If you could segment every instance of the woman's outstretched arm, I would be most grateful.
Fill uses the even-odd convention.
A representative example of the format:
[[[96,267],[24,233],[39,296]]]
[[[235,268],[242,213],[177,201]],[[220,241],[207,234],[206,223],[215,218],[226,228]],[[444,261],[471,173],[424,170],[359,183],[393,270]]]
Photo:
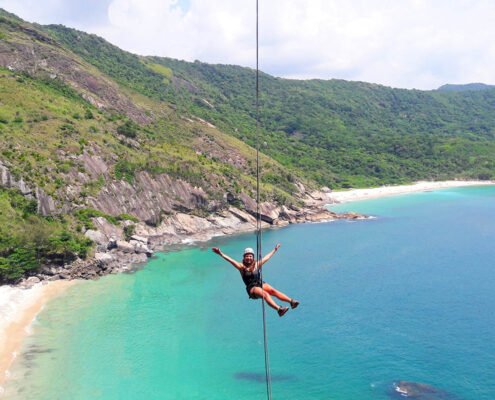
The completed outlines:
[[[212,250],[215,253],[219,255],[234,266],[235,268],[239,270],[242,269],[242,264],[239,262],[238,262],[222,252],[220,249],[221,248],[213,247]]]
[[[262,266],[277,252],[281,245],[280,243],[275,246],[275,247],[271,252],[264,256],[261,262],[261,265],[259,266]]]

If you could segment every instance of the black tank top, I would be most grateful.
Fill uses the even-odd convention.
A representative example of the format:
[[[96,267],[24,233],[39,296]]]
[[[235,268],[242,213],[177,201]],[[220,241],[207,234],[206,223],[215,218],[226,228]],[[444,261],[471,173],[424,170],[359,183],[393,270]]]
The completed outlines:
[[[260,269],[256,267],[253,271],[249,271],[245,268],[240,271],[241,272],[241,276],[246,286],[246,287],[253,286],[257,286],[261,285],[261,282]]]

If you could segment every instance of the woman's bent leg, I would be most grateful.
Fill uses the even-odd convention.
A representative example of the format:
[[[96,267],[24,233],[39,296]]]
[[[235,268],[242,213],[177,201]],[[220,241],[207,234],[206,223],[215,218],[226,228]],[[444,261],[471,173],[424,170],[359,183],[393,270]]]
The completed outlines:
[[[272,295],[283,301],[290,303],[292,301],[291,300],[288,296],[272,287],[272,286],[266,283],[264,283],[263,286],[263,290],[271,295]]]
[[[269,306],[276,310],[278,310],[280,307],[272,298],[268,292],[268,291],[264,290],[260,287],[255,287],[251,289],[250,293],[257,296],[259,298],[263,298]]]

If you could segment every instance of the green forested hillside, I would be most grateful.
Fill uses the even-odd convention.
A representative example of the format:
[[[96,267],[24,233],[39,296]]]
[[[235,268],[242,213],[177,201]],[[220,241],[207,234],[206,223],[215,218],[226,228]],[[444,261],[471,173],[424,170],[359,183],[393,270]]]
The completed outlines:
[[[261,79],[262,97],[261,123],[265,129],[266,152],[284,164],[297,167],[322,184],[334,187],[371,185],[403,182],[418,179],[444,179],[450,177],[464,177],[485,178],[493,176],[495,147],[495,91],[460,93],[441,93],[393,89],[373,84],[339,81],[300,81],[279,79],[263,74]],[[203,91],[198,94],[189,93],[189,108],[222,126],[238,137],[252,140],[253,114],[252,109],[253,71],[232,66],[215,66],[199,63],[187,63],[166,59],[154,59],[170,68],[177,76],[191,81]],[[207,98],[214,108],[210,107],[199,99]]]
[[[320,184],[336,188],[406,182],[419,179],[442,179],[459,177],[485,179],[493,177],[495,170],[495,90],[473,91],[459,93],[394,89],[374,84],[358,82],[310,80],[304,81],[282,79],[261,74],[261,116],[265,146],[263,151],[286,166],[297,169]],[[123,84],[146,95],[175,104],[181,112],[199,115],[249,144],[254,144],[254,70],[235,66],[211,65],[199,62],[190,63],[166,58],[153,57],[141,58],[122,51],[99,38],[58,26],[49,26],[49,30],[61,41],[86,60],[109,74]]]
[[[471,83],[467,84],[447,84],[443,85],[436,90],[441,91],[458,91],[456,92],[463,91],[481,91],[486,90],[495,89],[495,85],[489,85],[481,83]]]

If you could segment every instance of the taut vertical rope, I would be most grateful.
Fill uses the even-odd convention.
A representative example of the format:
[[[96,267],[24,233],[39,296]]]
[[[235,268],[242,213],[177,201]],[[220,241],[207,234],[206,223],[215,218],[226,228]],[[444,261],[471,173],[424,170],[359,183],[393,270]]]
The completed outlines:
[[[257,226],[257,258],[258,268],[261,264],[262,258],[262,239],[261,224],[260,201],[260,151],[259,106],[259,7],[258,0],[256,0],[256,200],[257,206],[256,210]],[[264,342],[265,368],[266,387],[268,400],[272,400],[271,381],[268,345],[268,341],[266,325],[266,310],[264,298],[262,299],[263,334]],[[263,269],[260,267],[260,277],[263,282]]]

